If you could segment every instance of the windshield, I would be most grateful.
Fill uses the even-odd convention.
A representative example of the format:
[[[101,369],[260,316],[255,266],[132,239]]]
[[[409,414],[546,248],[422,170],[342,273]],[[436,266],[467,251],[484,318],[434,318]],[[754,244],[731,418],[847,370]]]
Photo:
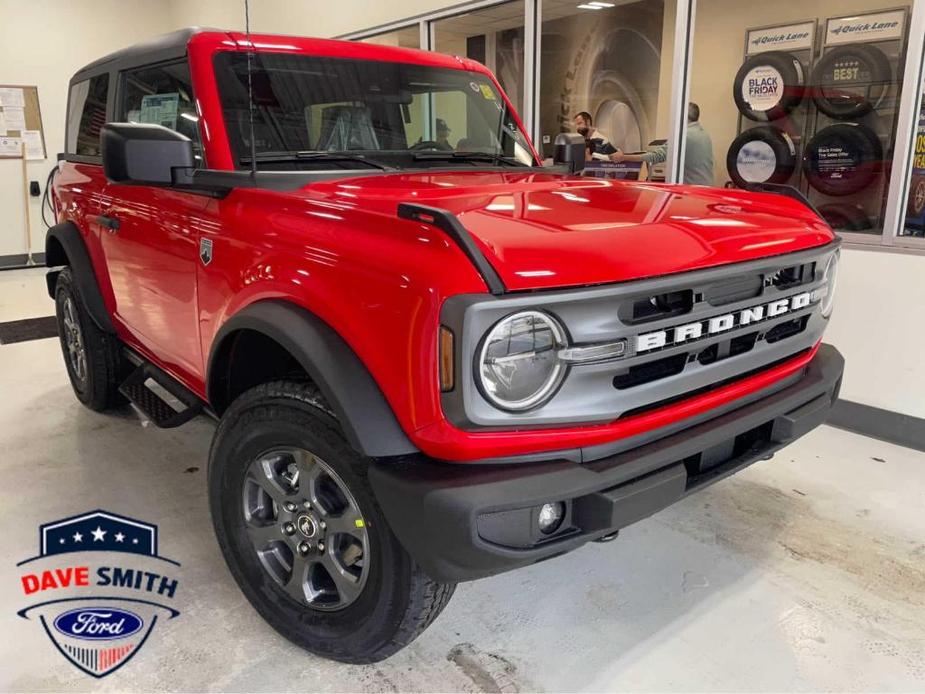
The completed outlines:
[[[400,63],[272,53],[256,53],[252,55],[255,146],[259,169],[357,167],[365,159],[398,168],[490,162],[497,165],[534,164],[530,149],[494,84],[481,73]],[[251,156],[247,64],[247,54],[238,52],[221,52],[215,58],[216,77],[231,149],[238,168],[248,168]]]

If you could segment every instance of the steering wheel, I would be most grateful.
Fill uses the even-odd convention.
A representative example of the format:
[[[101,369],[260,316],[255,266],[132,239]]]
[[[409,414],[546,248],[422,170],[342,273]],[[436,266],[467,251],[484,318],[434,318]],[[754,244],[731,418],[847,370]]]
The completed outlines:
[[[431,140],[422,140],[409,147],[409,151],[416,151],[428,149],[442,151],[446,148],[441,143]]]

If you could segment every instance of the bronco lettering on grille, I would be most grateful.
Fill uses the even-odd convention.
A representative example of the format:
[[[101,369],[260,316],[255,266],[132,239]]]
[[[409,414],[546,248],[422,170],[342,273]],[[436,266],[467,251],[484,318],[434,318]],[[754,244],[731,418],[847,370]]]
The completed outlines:
[[[654,331],[636,336],[636,352],[640,353],[697,339],[755,323],[807,307],[819,300],[815,292],[804,292],[799,294],[741,310],[737,312],[725,314],[659,331]]]

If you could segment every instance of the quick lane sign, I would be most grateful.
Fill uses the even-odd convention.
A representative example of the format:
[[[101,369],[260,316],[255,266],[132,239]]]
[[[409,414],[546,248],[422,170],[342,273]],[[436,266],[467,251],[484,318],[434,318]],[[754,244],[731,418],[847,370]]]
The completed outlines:
[[[903,33],[906,16],[905,10],[899,10],[829,19],[826,24],[826,37],[825,44],[828,46],[870,41],[878,41],[896,39],[900,39]]]
[[[749,30],[747,37],[747,47],[746,54],[751,55],[768,51],[793,51],[811,48],[816,26],[814,21],[802,22],[804,23],[785,25],[767,28]]]

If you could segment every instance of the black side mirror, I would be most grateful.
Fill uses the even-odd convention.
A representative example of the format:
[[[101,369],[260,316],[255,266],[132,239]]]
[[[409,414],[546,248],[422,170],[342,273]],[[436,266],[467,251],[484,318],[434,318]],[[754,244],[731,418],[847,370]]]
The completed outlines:
[[[553,154],[554,164],[560,165],[562,164],[567,165],[570,173],[576,173],[584,168],[585,164],[585,154],[586,142],[582,135],[575,133],[559,133],[554,140],[554,152]]]
[[[194,167],[192,140],[159,124],[109,123],[102,126],[100,135],[103,166],[106,178],[112,183],[143,185],[171,185],[174,181],[174,169],[180,167]]]

